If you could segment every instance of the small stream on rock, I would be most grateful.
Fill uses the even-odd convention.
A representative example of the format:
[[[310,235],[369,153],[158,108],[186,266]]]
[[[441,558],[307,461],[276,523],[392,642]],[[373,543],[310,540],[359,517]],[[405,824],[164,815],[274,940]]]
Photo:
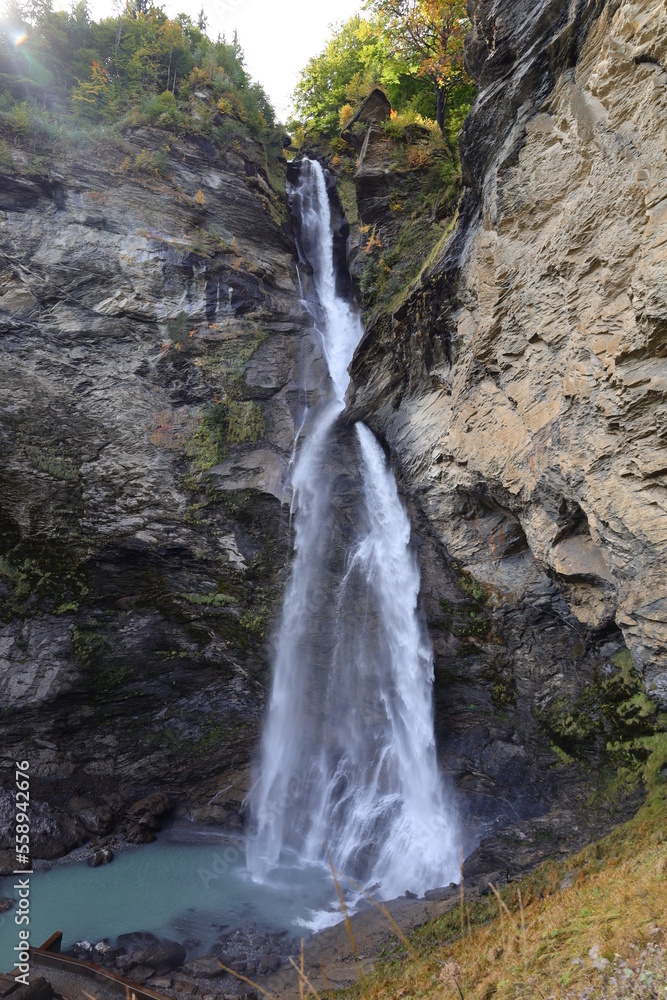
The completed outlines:
[[[141,929],[185,944],[189,956],[225,952],[224,935],[254,925],[298,937],[342,919],[327,858],[339,870],[349,909],[368,904],[346,876],[385,899],[458,881],[460,837],[437,770],[432,707],[433,657],[427,632],[418,610],[420,579],[408,518],[382,447],[364,423],[349,424],[344,415],[349,363],[363,334],[361,319],[344,287],[350,280],[336,256],[327,176],[319,163],[304,158],[293,170],[289,194],[303,268],[313,273],[303,301],[310,310],[329,378],[324,400],[298,416],[292,475],[295,553],[275,646],[272,689],[256,777],[249,799],[250,815],[245,844],[202,831],[188,840],[163,834],[155,845],[120,852],[111,865],[93,869],[82,863],[61,863],[31,876],[31,943],[39,945],[57,929],[64,931],[64,949],[83,937],[94,942]],[[16,938],[12,911],[0,916],[0,969],[11,969]],[[0,896],[13,896],[12,879],[5,879]]]

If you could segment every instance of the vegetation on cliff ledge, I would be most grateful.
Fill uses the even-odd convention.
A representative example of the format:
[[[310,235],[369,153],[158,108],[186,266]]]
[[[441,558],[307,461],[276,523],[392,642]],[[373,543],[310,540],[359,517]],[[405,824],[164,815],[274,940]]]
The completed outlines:
[[[161,8],[149,2],[129,3],[121,13],[95,22],[89,16],[86,0],[79,0],[69,12],[52,9],[52,0],[10,0],[5,18],[0,21],[0,168],[11,168],[11,145],[42,153],[60,139],[75,140],[81,135],[119,132],[131,125],[155,125],[171,132],[203,135],[224,144],[235,136],[248,136],[279,142],[273,110],[261,86],[252,82],[244,66],[243,53],[236,37],[230,43],[223,38],[213,41],[206,35],[206,20],[202,13],[197,23],[184,13],[170,20]]]
[[[368,17],[354,16],[338,26],[324,50],[310,60],[302,72],[296,90],[296,125],[307,139],[318,136],[333,140],[353,116],[355,107],[378,86],[385,92],[397,114],[407,113],[437,122],[441,131],[455,137],[475,95],[475,87],[463,68],[463,41],[469,26],[465,3],[460,0],[367,0]]]
[[[338,175],[338,187],[345,214],[352,227],[350,265],[369,323],[374,315],[393,313],[451,230],[461,185],[461,173],[457,149],[457,137],[477,90],[465,71],[463,57],[464,38],[471,26],[462,0],[368,0],[364,16],[356,15],[334,28],[329,44],[303,68],[295,93],[295,119],[289,123],[295,146],[326,157]],[[371,125],[371,141],[364,142]]]

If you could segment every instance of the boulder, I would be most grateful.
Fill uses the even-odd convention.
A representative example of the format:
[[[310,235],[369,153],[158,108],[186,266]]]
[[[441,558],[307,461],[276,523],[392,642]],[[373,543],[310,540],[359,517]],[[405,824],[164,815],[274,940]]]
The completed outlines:
[[[188,961],[183,968],[184,973],[191,976],[210,978],[223,975],[225,971],[223,967],[223,963],[215,956],[202,956]]]
[[[86,807],[77,812],[76,816],[86,831],[99,836],[103,836],[111,832],[114,826],[115,818],[111,809],[107,806],[103,805]]]
[[[117,940],[118,948],[125,948],[125,956],[121,956],[125,967],[128,960],[132,966],[149,966],[153,969],[153,973],[163,974],[181,966],[186,959],[186,949],[180,943],[168,940],[161,940],[149,933],[142,932],[119,935]]]
[[[170,975],[160,975],[152,978],[149,983],[150,987],[156,990],[171,989],[173,981],[173,977]]]
[[[158,818],[163,816],[170,812],[173,807],[174,803],[173,797],[165,791],[158,791],[142,798],[130,806],[127,811],[128,815],[136,817],[147,814]]]
[[[76,847],[82,845],[90,836],[79,821],[51,804],[34,799],[30,806],[30,838],[31,857],[48,860],[61,857]],[[0,848],[9,849],[13,841],[14,798],[12,794],[5,790],[0,790]]]
[[[154,842],[156,839],[155,835],[147,826],[134,822],[126,824],[124,831],[125,838],[129,843],[136,844],[145,844]]]
[[[376,87],[364,101],[356,113],[343,129],[341,134],[358,152],[365,136],[364,127],[374,126],[379,127],[391,116],[391,105],[384,92]]]
[[[141,964],[141,965],[132,966],[128,977],[134,982],[140,985],[142,985],[155,974],[155,969],[149,966]]]
[[[158,832],[162,829],[162,825],[159,819],[151,813],[144,813],[136,816],[136,825],[143,827],[154,832]]]
[[[114,859],[114,855],[110,848],[104,848],[95,852],[87,861],[88,866],[95,868],[111,862]]]
[[[194,984],[185,980],[176,980],[173,984],[173,989],[178,996],[190,996],[196,994],[198,991],[198,987]]]

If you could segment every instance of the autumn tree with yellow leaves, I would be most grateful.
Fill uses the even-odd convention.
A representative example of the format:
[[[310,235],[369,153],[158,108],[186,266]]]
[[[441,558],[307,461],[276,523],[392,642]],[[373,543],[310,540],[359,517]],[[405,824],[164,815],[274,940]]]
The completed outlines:
[[[390,50],[395,57],[405,62],[412,72],[429,79],[434,89],[436,104],[436,121],[442,132],[451,91],[466,78],[463,63],[463,47],[465,35],[470,26],[467,16],[465,0],[370,0],[367,6],[378,19],[389,41]]]

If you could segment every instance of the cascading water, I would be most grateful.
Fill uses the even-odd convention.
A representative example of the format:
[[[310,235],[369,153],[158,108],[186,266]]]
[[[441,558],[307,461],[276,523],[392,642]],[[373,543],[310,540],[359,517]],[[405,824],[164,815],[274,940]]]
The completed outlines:
[[[331,381],[330,397],[315,414],[293,468],[296,550],[285,598],[276,649],[270,704],[262,741],[261,766],[251,797],[252,825],[247,844],[248,866],[255,878],[263,878],[287,852],[311,863],[324,859],[325,843],[338,870],[376,886],[385,898],[446,883],[458,876],[457,834],[446,804],[436,764],[432,710],[433,652],[418,615],[419,571],[410,544],[410,525],[382,449],[367,426],[357,422],[353,432],[339,421],[349,380],[347,370],[364,328],[349,301],[337,293],[330,206],[324,171],[318,162],[303,160],[291,205],[300,230],[301,250],[313,268],[318,333]]]

